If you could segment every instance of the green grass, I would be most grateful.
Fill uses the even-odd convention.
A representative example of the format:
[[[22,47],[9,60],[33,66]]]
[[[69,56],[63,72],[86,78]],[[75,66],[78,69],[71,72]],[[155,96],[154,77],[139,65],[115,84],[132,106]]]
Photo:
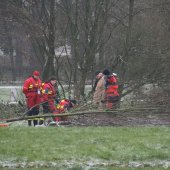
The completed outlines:
[[[0,128],[0,160],[2,161],[7,160],[17,162],[24,162],[22,161],[30,162],[34,161],[57,162],[57,166],[64,166],[64,161],[73,163],[75,168],[81,168],[81,166],[84,166],[90,161],[94,163],[101,162],[109,163],[119,161],[119,164],[127,164],[132,161],[139,162],[154,161],[156,160],[161,161],[165,161],[170,160],[170,127],[160,127],[85,127],[78,127],[70,128],[66,127],[50,128],[18,127]],[[99,165],[95,164],[94,168]]]

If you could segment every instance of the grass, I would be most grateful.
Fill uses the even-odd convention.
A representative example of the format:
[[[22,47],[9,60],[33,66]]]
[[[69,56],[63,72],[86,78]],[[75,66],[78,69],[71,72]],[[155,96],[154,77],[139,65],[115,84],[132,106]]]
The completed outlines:
[[[50,162],[57,162],[56,168],[70,167],[77,170],[88,165],[94,168],[103,168],[103,164],[108,164],[107,169],[112,168],[113,164],[117,164],[117,169],[121,169],[121,165],[129,165],[129,162],[136,162],[140,163],[149,161],[154,162],[166,161],[170,160],[170,127],[159,126],[161,127],[85,127],[66,127],[50,128],[18,127],[0,128],[0,160],[3,161],[7,160],[14,162],[39,162],[43,161],[47,163]],[[160,168],[159,165],[155,165],[155,168]],[[145,169],[148,167],[142,167]]]

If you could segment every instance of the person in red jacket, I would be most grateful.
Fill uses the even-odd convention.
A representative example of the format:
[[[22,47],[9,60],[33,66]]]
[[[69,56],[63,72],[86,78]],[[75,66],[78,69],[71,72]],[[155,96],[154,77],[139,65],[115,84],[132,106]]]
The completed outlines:
[[[29,115],[27,116],[38,115],[39,113],[39,105],[41,101],[40,100],[41,94],[40,89],[41,91],[41,81],[39,77],[40,77],[40,73],[38,71],[34,71],[32,76],[31,76],[25,80],[23,86],[23,90],[22,88],[24,95],[25,93],[27,107],[29,110],[27,114]],[[34,118],[33,123],[35,127],[38,123],[38,120],[36,119],[35,120]],[[32,120],[30,120],[32,119],[28,120],[28,125],[31,126],[32,124]]]
[[[56,78],[55,77],[51,77],[47,82],[46,81],[42,87],[42,102],[48,101],[46,102],[48,103],[43,104],[43,109],[45,114],[46,113],[50,112],[54,114],[58,114],[59,112],[56,107],[55,105],[56,93],[57,95],[56,91],[55,86],[57,82]],[[57,123],[59,121],[60,121],[59,117],[55,117],[53,120]]]
[[[76,106],[77,103],[76,100],[62,99],[63,100],[59,100],[57,105],[56,106],[57,109],[59,113],[65,113],[63,112],[67,111]],[[63,116],[62,118],[61,116],[61,121],[67,121],[67,116]]]
[[[113,74],[110,74],[110,71],[106,69],[103,72],[103,73],[105,76],[105,85],[106,101],[106,107],[110,109],[113,108],[113,104],[119,100],[118,86],[117,81],[117,80]]]

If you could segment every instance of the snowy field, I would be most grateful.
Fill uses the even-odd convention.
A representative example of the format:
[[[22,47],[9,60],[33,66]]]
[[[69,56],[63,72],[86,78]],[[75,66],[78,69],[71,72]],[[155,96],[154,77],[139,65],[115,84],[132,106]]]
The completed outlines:
[[[0,86],[0,103],[12,102],[23,101],[25,100],[25,97],[22,92],[22,86]],[[131,100],[132,100],[132,96],[134,95],[130,94],[128,95],[122,99],[122,103],[125,103],[129,105]],[[87,95],[91,90],[91,85],[86,85],[85,92]],[[148,89],[151,89],[146,86],[145,87],[143,91],[146,93],[148,93]],[[66,96],[68,96],[67,92],[66,88],[67,90],[67,85],[62,86],[64,87],[66,94]],[[58,88],[60,94],[62,94],[62,90],[60,86]]]
[[[24,97],[21,90],[22,87],[20,86],[0,86],[0,102],[14,102],[20,100],[22,100]]]
[[[0,103],[9,102],[15,102],[19,100],[23,101],[24,99],[25,101],[25,98],[22,92],[22,86],[0,86]],[[87,85],[86,88],[86,93],[88,94],[91,90],[91,85]],[[59,88],[59,92],[61,95],[61,88],[59,85],[58,90]],[[68,86],[66,85],[62,86],[65,88]],[[67,94],[66,95],[67,97]]]

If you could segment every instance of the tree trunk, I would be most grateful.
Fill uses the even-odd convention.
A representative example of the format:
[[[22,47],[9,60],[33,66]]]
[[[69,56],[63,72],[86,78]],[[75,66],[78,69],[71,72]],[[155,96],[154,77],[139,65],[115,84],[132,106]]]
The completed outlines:
[[[8,44],[7,48],[7,52],[10,57],[11,70],[12,80],[15,81],[16,81],[16,77],[15,62],[13,52],[14,51],[12,42],[12,38],[11,31],[9,27],[11,27],[7,21],[4,21],[5,33],[6,31],[7,39],[8,42],[6,43]]]
[[[55,48],[55,0],[51,0],[50,3],[50,14],[49,27],[48,34],[49,32],[48,42],[49,54],[48,52],[47,60],[44,67],[43,74],[43,80],[45,80],[49,79],[49,77],[55,74],[54,68],[54,64]]]
[[[133,16],[134,4],[134,0],[129,0],[129,15],[128,26],[126,36],[124,47],[123,59],[123,63],[122,61],[120,69],[121,71],[121,80],[122,84],[119,87],[119,91],[120,95],[122,95],[125,79],[127,68],[128,61],[129,57],[129,51],[131,47],[131,43],[132,39],[131,35],[132,31],[133,23]]]

